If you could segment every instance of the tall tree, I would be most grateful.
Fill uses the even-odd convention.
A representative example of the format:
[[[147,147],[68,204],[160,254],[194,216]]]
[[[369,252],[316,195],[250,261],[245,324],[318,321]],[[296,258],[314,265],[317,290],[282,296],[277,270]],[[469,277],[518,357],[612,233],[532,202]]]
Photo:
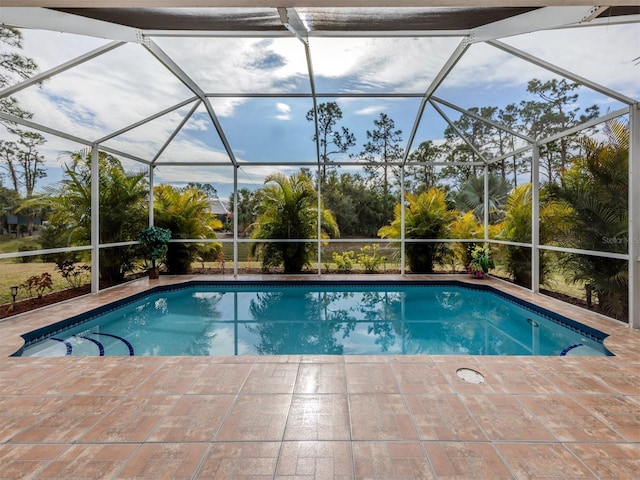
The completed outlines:
[[[254,223],[257,217],[257,209],[262,197],[262,193],[260,190],[256,191],[252,191],[243,187],[242,189],[238,190],[238,206],[237,210],[238,220],[238,234],[242,236],[246,236],[246,232],[249,226]],[[232,193],[229,198],[230,207],[232,212],[234,211],[234,196]]]
[[[44,137],[39,133],[18,129],[14,123],[0,119],[0,124],[5,126],[11,140],[0,139],[0,166],[6,171],[16,193],[24,187],[27,198],[31,197],[38,180],[46,175],[43,165],[43,157],[38,153],[37,148],[45,143]],[[19,53],[22,48],[22,34],[18,29],[0,26],[0,90],[21,80],[28,78],[36,72],[37,66],[33,60]],[[13,97],[5,97],[0,99],[0,111],[19,117],[30,119],[33,115],[20,107],[17,100]]]
[[[19,139],[18,143],[19,147],[18,157],[18,161],[21,168],[22,181],[26,194],[26,198],[30,198],[33,194],[38,180],[46,176],[46,172],[43,167],[44,161],[44,157],[37,151],[37,147],[43,145],[46,141],[42,135],[36,132],[18,130]]]
[[[14,141],[0,140],[0,160],[1,162],[0,167],[8,173],[2,175],[2,177],[7,176],[15,194],[19,194],[20,188],[19,174],[18,170],[16,157],[18,149],[18,145]]]
[[[0,52],[0,90],[23,79],[29,78],[37,69],[37,65],[32,59],[20,54],[19,51],[23,47],[22,42],[22,35],[20,31],[11,27],[0,26],[0,47],[3,49]],[[20,108],[17,101],[13,96],[0,99],[0,110],[20,117],[31,118],[32,115]],[[8,125],[6,121],[0,120],[0,124]]]
[[[213,185],[209,183],[195,182],[190,182],[186,185],[185,189],[194,189],[199,190],[206,194],[209,198],[217,198],[218,194],[217,190]]]
[[[332,211],[338,224],[339,230],[342,236],[374,237],[381,226],[389,222],[392,217],[392,211],[388,206],[393,204],[393,196],[384,197],[380,189],[371,187],[369,183],[360,174],[343,173],[338,176],[335,172],[330,172],[326,183],[323,187],[322,193],[326,208]]]
[[[329,156],[339,153],[345,153],[356,144],[356,138],[345,126],[337,128],[337,122],[343,118],[343,113],[336,101],[317,104],[316,116],[313,109],[307,112],[306,119],[313,122],[317,115],[318,132],[312,138],[314,142],[318,142],[320,151],[320,160],[322,164],[322,171],[321,184],[325,182],[327,174],[327,166],[331,161]]]
[[[489,146],[492,142],[495,129],[490,125],[472,116],[463,114],[459,119],[452,123],[456,126],[448,125],[445,129],[444,134],[446,142],[443,148],[446,153],[445,160],[452,162],[469,162],[471,165],[458,165],[444,168],[443,173],[445,177],[449,177],[460,183],[465,182],[468,178],[478,176],[482,169],[472,163],[482,161],[477,152],[482,153],[483,157],[490,157]],[[488,119],[493,119],[498,107],[488,107],[472,107],[467,110],[472,113]],[[465,139],[460,137],[459,130]]]
[[[326,207],[333,212],[340,232],[342,236],[356,235],[360,232],[361,222],[358,216],[358,207],[362,198],[359,194],[363,193],[358,188],[358,181],[359,177],[346,172],[339,175],[334,171],[328,173],[325,183],[322,188],[322,196]]]
[[[30,198],[33,194],[38,180],[46,176],[46,171],[43,167],[44,161],[44,157],[38,152],[37,148],[46,142],[45,138],[39,133],[31,131],[25,131],[15,128],[9,128],[9,132],[17,136],[18,138],[17,142],[11,141],[0,140],[0,158],[3,162],[2,168],[7,171],[14,189],[19,194],[24,187],[25,198]]]
[[[571,83],[563,79],[559,80],[555,79],[544,82],[538,79],[533,79],[528,82],[527,92],[536,96],[538,100],[523,101],[520,103],[521,119],[530,136],[537,139],[554,135],[599,116],[599,109],[595,104],[582,110],[578,103],[579,95],[576,91],[580,86],[576,83]],[[557,141],[545,145],[540,149],[541,165],[546,173],[547,181],[551,183],[558,181],[562,172],[568,168],[570,149],[577,144],[578,135],[572,135],[563,137]]]
[[[495,117],[497,123],[516,131],[521,130],[519,123],[519,109],[517,105],[512,103],[503,108],[497,110]],[[515,136],[503,130],[498,129],[492,143],[495,149],[495,155],[502,156],[517,149]],[[518,156],[514,155],[511,159],[511,163],[507,163],[507,159],[502,159],[499,163],[500,174],[503,180],[507,180],[507,174],[511,172],[512,178],[512,184],[517,187],[518,181],[518,175],[524,171],[525,164],[520,161]]]
[[[19,202],[19,197],[14,190],[7,188],[2,185],[2,180],[0,177],[0,212],[4,212],[4,208],[15,207]],[[4,219],[0,225],[0,234],[4,233],[5,229],[9,226],[5,224]]]
[[[369,161],[379,163],[379,166],[373,165],[364,166],[364,169],[369,175],[371,179],[375,177],[376,172],[381,168],[383,172],[382,181],[382,186],[383,194],[386,198],[390,191],[390,186],[389,171],[391,167],[389,163],[401,159],[403,155],[403,150],[399,144],[402,140],[402,130],[396,129],[394,120],[384,113],[380,113],[379,118],[373,121],[375,127],[373,131],[367,131],[367,138],[369,141],[365,144],[361,157]]]
[[[440,146],[436,145],[430,140],[421,142],[417,148],[408,156],[408,160],[405,169],[406,188],[416,194],[425,191],[435,186],[437,182],[437,175],[433,163],[442,155],[443,150]]]
[[[16,205],[19,199],[19,197],[12,188],[10,189],[3,186],[0,180],[0,209],[7,207],[12,207]]]

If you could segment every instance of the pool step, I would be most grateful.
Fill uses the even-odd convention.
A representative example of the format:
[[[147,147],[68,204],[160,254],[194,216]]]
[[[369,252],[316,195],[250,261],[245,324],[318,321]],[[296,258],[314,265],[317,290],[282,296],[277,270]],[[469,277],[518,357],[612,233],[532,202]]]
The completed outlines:
[[[90,332],[85,334],[74,335],[65,339],[65,338],[52,337],[40,343],[37,352],[30,354],[36,356],[45,356],[50,357],[65,356],[135,356],[134,349],[130,342],[123,338],[112,334],[96,332]]]

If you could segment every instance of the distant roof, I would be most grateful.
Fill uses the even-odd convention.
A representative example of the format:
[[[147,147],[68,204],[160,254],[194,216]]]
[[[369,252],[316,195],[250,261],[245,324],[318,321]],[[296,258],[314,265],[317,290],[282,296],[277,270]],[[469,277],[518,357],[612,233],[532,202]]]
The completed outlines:
[[[229,202],[216,197],[216,198],[211,198],[209,204],[211,212],[217,215],[228,215],[230,212],[229,208],[230,206]]]

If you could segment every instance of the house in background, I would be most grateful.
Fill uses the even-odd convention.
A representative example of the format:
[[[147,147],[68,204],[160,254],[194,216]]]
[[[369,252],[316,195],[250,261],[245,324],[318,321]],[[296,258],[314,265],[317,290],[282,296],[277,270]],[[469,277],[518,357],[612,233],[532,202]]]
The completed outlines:
[[[226,200],[221,199],[217,197],[210,197],[209,206],[210,211],[223,223],[225,230],[230,223],[232,216],[230,209],[230,203]]]
[[[26,233],[29,235],[42,224],[42,219],[39,217],[33,217],[17,215],[13,213],[16,207],[5,207],[2,212],[2,234],[15,234],[17,238],[19,233],[23,235]]]

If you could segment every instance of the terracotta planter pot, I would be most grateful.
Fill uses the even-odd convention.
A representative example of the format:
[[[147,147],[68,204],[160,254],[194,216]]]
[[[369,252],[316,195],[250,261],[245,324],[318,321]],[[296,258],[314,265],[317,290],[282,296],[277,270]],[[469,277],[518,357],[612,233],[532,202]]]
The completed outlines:
[[[160,275],[159,270],[156,266],[155,268],[149,268],[148,271],[148,275],[150,280],[158,279]]]

